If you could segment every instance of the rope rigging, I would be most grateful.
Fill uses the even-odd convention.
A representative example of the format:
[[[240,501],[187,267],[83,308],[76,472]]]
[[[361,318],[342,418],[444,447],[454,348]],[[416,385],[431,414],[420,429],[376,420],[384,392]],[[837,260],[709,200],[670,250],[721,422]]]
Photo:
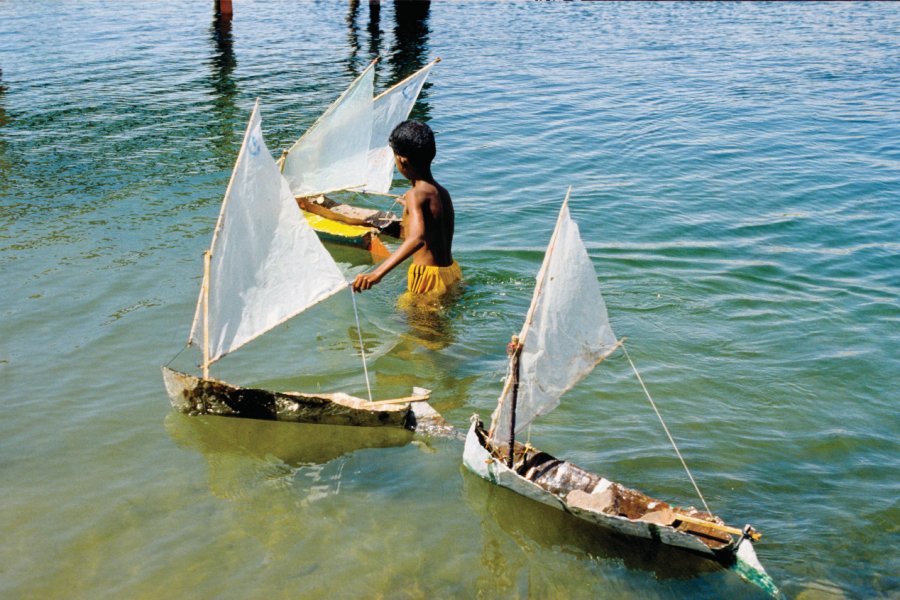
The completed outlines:
[[[663,419],[632,360],[624,344],[623,343],[622,349],[644,392],[659,420],[666,434],[686,472],[707,513],[711,512],[694,478]]]
[[[361,332],[361,328],[357,306],[356,299],[356,293],[350,288],[351,295],[355,317],[360,349],[366,382],[369,403],[372,403],[372,396],[364,348]]]

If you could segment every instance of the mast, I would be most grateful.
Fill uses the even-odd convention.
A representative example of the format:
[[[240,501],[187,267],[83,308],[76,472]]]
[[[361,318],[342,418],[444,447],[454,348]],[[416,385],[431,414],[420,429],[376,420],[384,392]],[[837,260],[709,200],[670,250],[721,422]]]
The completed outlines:
[[[511,424],[510,441],[510,462],[512,454],[514,435],[516,400],[518,391],[519,369],[519,357],[530,326],[534,318],[534,313],[543,288],[549,259],[555,247],[562,219],[563,208],[567,205],[572,188],[569,186],[563,203],[541,267],[537,279],[531,303],[520,335],[513,337],[510,347],[515,343],[516,349],[513,362],[512,385],[508,382],[498,401],[498,416],[504,399],[506,389],[512,388]],[[487,435],[492,438],[497,424],[495,421]]]
[[[203,319],[203,337],[202,360],[202,375],[204,379],[208,379],[209,375],[209,286],[211,255],[211,251],[207,250],[204,254],[204,275],[202,287]]]
[[[200,296],[189,336],[189,345],[195,334],[198,323],[198,319],[202,319],[203,333],[203,361],[202,365],[204,378],[208,378],[209,359],[208,322],[210,276],[210,261],[221,229],[223,225],[225,210],[236,176],[236,169],[244,154],[244,149],[253,121],[253,116],[259,111],[259,98],[257,98],[251,113],[251,117],[246,129],[239,152],[226,189],[217,219],[209,249],[204,252],[204,276]]]
[[[521,352],[523,346],[519,342],[519,337],[514,334],[508,347],[508,352],[511,357],[511,368],[512,384],[511,397],[509,449],[508,466],[511,470],[514,469],[514,451],[515,437],[516,415],[517,400],[519,384],[519,360]]]

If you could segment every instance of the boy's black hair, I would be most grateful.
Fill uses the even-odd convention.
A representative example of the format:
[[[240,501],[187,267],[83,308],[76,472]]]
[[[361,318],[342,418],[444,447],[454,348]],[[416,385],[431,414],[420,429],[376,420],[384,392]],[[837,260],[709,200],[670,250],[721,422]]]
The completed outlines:
[[[395,153],[418,165],[429,166],[436,154],[436,147],[434,135],[430,127],[423,123],[412,120],[406,120],[395,127],[389,137],[389,145]]]

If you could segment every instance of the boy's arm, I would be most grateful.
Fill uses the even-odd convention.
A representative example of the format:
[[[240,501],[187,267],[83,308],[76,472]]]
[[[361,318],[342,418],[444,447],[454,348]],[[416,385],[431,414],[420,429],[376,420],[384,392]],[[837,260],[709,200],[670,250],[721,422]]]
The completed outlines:
[[[428,196],[413,193],[406,203],[407,217],[407,227],[405,239],[399,247],[383,262],[371,272],[357,275],[352,285],[353,291],[358,292],[366,290],[381,281],[381,279],[398,265],[412,255],[425,244],[425,226],[422,206]]]

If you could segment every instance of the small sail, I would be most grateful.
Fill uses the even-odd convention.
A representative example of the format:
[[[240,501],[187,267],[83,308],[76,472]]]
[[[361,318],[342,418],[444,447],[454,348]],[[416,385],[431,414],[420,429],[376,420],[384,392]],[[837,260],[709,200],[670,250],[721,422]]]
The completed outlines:
[[[263,139],[257,100],[223,203],[212,245],[209,278],[209,361],[214,361],[343,288],[347,285],[342,272],[304,218]],[[202,344],[202,327],[198,326],[202,312],[202,297],[196,311],[191,336],[191,342]]]
[[[372,137],[373,121],[374,61],[366,69],[293,146],[285,159],[283,173],[295,195],[311,195],[324,192],[363,186],[367,181],[369,145]]]
[[[407,119],[419,95],[431,69],[437,61],[429,64],[374,99],[373,104],[373,123],[368,158],[368,164],[366,184],[364,188],[365,192],[387,193],[392,184],[394,169],[394,157],[388,142],[390,134],[397,125]]]
[[[523,346],[520,359],[520,371],[516,413],[516,433],[525,428],[536,418],[556,408],[562,395],[595,367],[597,363],[616,348],[617,341],[612,331],[594,268],[579,233],[578,225],[569,216],[568,196],[561,209],[558,221],[539,274],[531,306],[519,339]],[[510,390],[506,389],[493,415],[493,439],[500,443],[508,443],[510,422]]]

